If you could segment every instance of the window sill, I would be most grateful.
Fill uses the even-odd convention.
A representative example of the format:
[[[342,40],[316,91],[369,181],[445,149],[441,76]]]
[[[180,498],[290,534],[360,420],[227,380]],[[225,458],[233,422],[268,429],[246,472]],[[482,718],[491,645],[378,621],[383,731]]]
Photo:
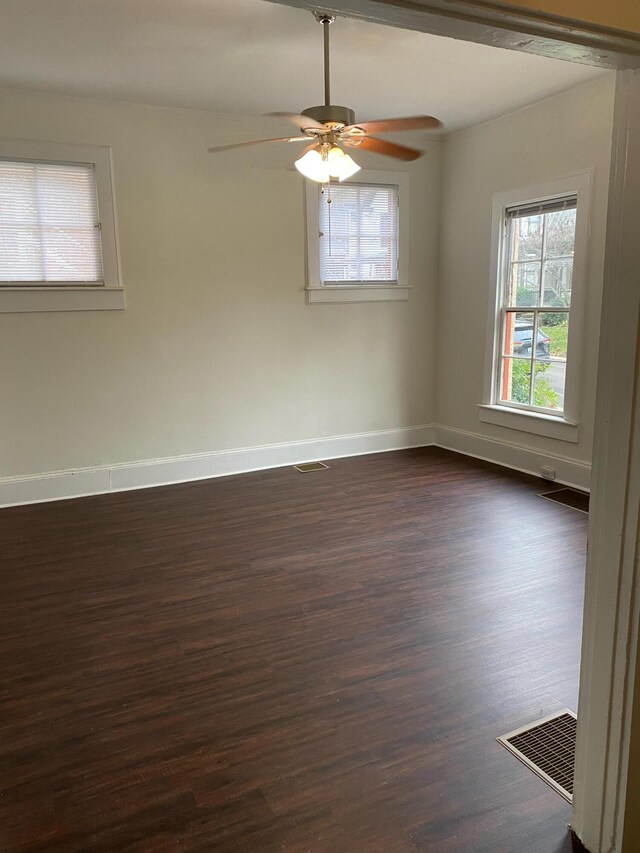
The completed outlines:
[[[41,287],[11,287],[0,288],[0,313],[18,313],[72,311],[119,310],[125,307],[124,289],[117,287],[57,287],[53,286]]]
[[[579,423],[561,418],[534,412],[520,411],[497,405],[478,404],[479,419],[483,422],[573,443],[577,443]]]
[[[331,286],[309,287],[305,288],[307,304],[326,303],[369,302],[392,301],[406,301],[409,297],[409,287],[397,285],[342,285],[338,286]]]

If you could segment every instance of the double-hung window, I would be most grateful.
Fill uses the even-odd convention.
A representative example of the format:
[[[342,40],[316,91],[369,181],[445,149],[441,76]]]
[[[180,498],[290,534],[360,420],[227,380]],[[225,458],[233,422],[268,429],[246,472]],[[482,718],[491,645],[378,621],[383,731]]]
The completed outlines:
[[[552,414],[564,412],[568,333],[570,315],[577,198],[570,196],[532,205],[507,209],[505,220],[506,251],[507,255],[500,324],[502,343],[498,379],[497,400],[510,406]]]
[[[0,311],[81,310],[122,307],[122,291],[119,285],[109,151],[98,147],[0,140]]]
[[[407,262],[407,195],[406,176],[400,173],[361,173],[347,181],[324,186],[307,183],[308,263],[307,302],[377,301],[408,298],[406,272]]]
[[[587,174],[583,173],[572,179],[563,179],[539,190],[556,188],[555,194],[541,197],[519,193],[501,194],[494,205],[494,221],[496,298],[490,324],[491,350],[490,389],[480,415],[482,420],[576,441],[580,325],[586,237],[586,208],[589,183]]]

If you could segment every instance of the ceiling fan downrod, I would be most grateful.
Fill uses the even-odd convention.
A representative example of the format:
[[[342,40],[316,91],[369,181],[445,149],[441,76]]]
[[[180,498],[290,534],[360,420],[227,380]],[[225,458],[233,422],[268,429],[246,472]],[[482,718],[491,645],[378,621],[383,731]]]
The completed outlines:
[[[354,111],[346,107],[331,104],[330,89],[330,58],[329,27],[335,20],[335,16],[327,13],[319,12],[313,12],[315,19],[323,25],[324,47],[324,105],[307,108],[302,111],[302,115],[310,117],[319,122],[337,129],[354,124],[355,116]]]
[[[330,106],[331,102],[330,97],[330,42],[329,27],[335,20],[335,16],[326,13],[316,12],[315,15],[317,21],[322,24],[323,28],[324,46],[324,82],[325,106]]]

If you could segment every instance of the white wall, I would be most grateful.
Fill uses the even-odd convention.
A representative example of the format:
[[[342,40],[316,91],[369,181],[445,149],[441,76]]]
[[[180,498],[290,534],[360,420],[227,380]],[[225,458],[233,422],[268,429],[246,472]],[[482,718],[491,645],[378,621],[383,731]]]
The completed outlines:
[[[411,294],[409,302],[305,306],[303,289],[305,248],[302,179],[292,167],[294,148],[286,145],[211,155],[205,152],[209,145],[290,132],[270,119],[251,119],[12,90],[0,91],[0,136],[112,146],[123,280],[127,301],[125,312],[0,314],[0,476],[6,477],[306,439],[427,424],[433,419],[440,143],[430,142],[426,157],[408,167],[383,158],[358,157],[364,166],[411,171]]]
[[[503,458],[503,450],[494,442],[504,442],[538,452],[541,457],[528,456],[534,466],[545,457],[560,457],[555,467],[563,467],[562,458],[583,463],[586,477],[591,459],[607,201],[615,76],[607,73],[595,81],[493,121],[447,136],[443,154],[443,168],[437,364],[436,421],[444,426],[445,443],[497,459]],[[483,379],[490,280],[491,204],[493,193],[526,186],[593,167],[594,187],[592,199],[585,316],[585,344],[581,373],[579,442],[575,444],[479,422],[477,404],[483,402]],[[518,450],[510,452],[510,463],[518,465]]]
[[[112,146],[123,280],[127,293],[127,309],[119,312],[0,314],[0,503],[70,494],[67,480],[48,490],[11,491],[15,478],[71,469],[100,469],[105,477],[79,485],[70,493],[115,488],[110,466],[333,436],[401,430],[435,422],[438,443],[532,471],[551,461],[560,479],[586,486],[590,466],[613,100],[613,74],[508,116],[430,142],[424,159],[407,166],[357,153],[367,168],[401,168],[411,174],[411,294],[409,302],[306,306],[303,292],[305,247],[302,178],[293,170],[294,148],[286,145],[207,155],[207,146],[274,134],[273,120],[230,116],[0,89],[0,136]],[[495,193],[589,168],[595,168],[585,321],[587,345],[582,365],[580,442],[572,444],[479,422],[489,287],[491,196]],[[237,463],[166,467],[166,481],[276,463],[236,456]],[[307,458],[358,451],[359,442],[300,447],[294,455]],[[148,469],[139,477],[116,476],[121,487],[158,481]],[[433,431],[404,432],[408,442],[422,443]],[[397,441],[392,437],[371,440],[379,450]]]

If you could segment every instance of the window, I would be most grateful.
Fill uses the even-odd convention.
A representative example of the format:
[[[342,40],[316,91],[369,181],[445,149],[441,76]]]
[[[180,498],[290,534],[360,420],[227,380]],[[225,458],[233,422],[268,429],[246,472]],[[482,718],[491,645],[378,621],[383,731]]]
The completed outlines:
[[[107,149],[90,146],[72,146],[44,143],[0,140],[0,311],[92,310],[98,308],[121,308],[124,304],[118,273],[109,153]]]
[[[407,197],[406,175],[399,173],[376,173],[357,174],[347,182],[323,187],[316,184],[307,184],[308,264],[307,302],[322,302],[373,301],[408,299],[408,290],[406,273],[408,244],[405,224]]]
[[[568,440],[577,440],[577,378],[579,363],[578,353],[581,319],[580,311],[586,237],[586,203],[590,184],[588,175],[583,173],[575,178],[557,181],[539,190],[556,188],[556,194],[543,197],[518,193],[500,194],[494,204],[494,272],[496,283],[495,309],[490,319],[491,355],[488,399],[481,407],[480,418],[486,421]]]
[[[565,385],[577,200],[575,196],[535,205],[507,209],[505,222],[506,264],[501,320],[502,346],[497,374],[498,380],[497,400],[508,405],[555,414],[564,412]]]
[[[103,275],[94,167],[92,163],[75,165],[0,159],[0,285],[21,283],[36,285],[78,282],[103,284]]]
[[[326,190],[321,194],[319,206],[320,230],[320,268],[321,280],[324,285],[337,285],[346,283],[369,284],[397,284],[398,256],[398,187],[390,185],[354,184],[339,184]]]

